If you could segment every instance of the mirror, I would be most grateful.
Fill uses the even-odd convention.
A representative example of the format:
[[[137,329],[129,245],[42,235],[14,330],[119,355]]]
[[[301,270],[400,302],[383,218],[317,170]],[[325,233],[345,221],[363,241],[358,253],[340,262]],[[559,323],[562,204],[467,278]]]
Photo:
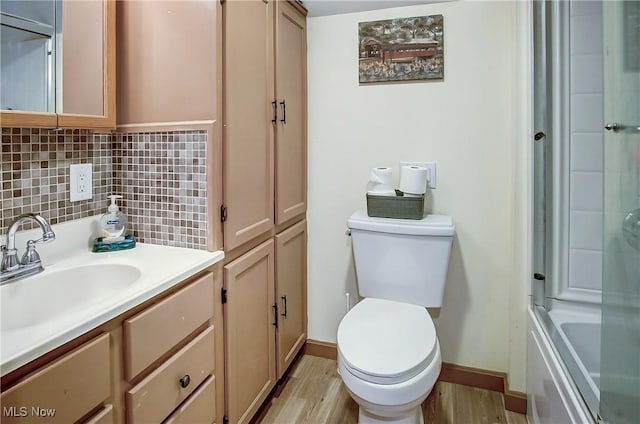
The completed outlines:
[[[0,5],[0,109],[4,110],[99,116],[105,116],[104,32],[105,10],[103,1],[87,0],[1,0]]]
[[[55,95],[53,87],[55,24],[55,3],[51,1],[1,1],[0,6],[0,73],[1,78],[0,108],[7,110],[21,110],[43,112],[55,112]]]

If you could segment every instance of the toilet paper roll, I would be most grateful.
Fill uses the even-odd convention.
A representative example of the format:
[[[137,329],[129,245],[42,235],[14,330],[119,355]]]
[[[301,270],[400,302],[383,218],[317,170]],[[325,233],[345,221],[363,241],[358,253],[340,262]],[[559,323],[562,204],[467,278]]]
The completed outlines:
[[[427,176],[428,169],[426,167],[414,166],[402,166],[400,180],[399,189],[406,194],[422,195],[426,192]]]
[[[367,186],[367,191],[370,192],[380,193],[380,195],[389,195],[383,193],[388,193],[393,192],[393,195],[395,195],[392,184],[392,169],[387,167],[378,167],[372,169],[370,173],[370,177]]]
[[[373,182],[385,185],[391,187],[392,185],[392,169],[388,167],[377,167],[371,169],[370,176],[370,182]]]

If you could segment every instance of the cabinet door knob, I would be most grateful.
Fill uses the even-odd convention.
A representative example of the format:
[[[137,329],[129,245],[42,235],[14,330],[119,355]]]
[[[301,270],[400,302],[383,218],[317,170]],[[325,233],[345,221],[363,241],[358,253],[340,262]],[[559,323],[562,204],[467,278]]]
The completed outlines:
[[[179,383],[181,387],[181,388],[185,388],[189,385],[190,381],[190,377],[187,373],[187,375],[185,375],[179,379]]]

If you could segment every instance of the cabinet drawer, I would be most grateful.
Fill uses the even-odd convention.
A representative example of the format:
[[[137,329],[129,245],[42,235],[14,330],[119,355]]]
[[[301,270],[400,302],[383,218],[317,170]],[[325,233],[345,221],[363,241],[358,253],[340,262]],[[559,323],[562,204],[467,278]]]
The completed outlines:
[[[110,376],[109,335],[103,334],[52,363],[5,392],[1,396],[2,415],[0,420],[3,424],[20,423],[36,423],[40,422],[68,424],[77,421],[105,400],[111,393]]]
[[[211,375],[163,424],[212,424],[215,420],[215,377]]]
[[[213,326],[210,326],[187,345],[171,357],[136,386],[125,394],[128,422],[134,424],[160,422],[197,388],[214,371],[214,335]],[[181,379],[187,375],[190,381],[186,387],[181,387]]]
[[[83,423],[86,424],[113,424],[114,422],[113,408],[112,405],[105,405],[100,411]]]
[[[125,359],[126,377],[129,381],[133,378],[213,316],[213,273],[208,273],[197,281],[131,318],[124,321]]]

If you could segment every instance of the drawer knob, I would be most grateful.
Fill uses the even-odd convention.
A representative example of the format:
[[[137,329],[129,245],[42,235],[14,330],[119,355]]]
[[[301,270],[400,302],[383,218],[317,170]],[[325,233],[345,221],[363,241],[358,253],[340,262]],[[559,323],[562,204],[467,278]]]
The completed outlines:
[[[190,377],[187,373],[187,375],[185,375],[179,379],[179,383],[182,388],[186,388],[189,385],[190,381]]]

